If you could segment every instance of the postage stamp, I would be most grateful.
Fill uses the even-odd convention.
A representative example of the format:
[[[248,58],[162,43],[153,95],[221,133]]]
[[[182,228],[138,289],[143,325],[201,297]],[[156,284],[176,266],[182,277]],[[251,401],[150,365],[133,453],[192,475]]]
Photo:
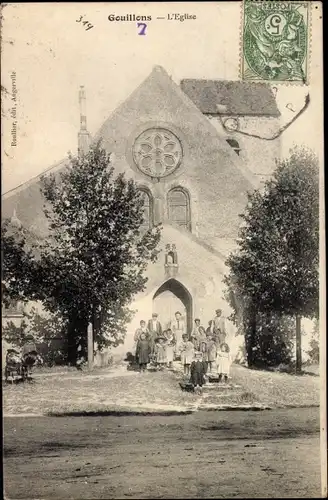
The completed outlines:
[[[302,1],[289,1],[279,0],[275,1],[263,0],[259,1],[251,0],[245,0],[243,4],[242,62],[241,67],[241,79],[250,81],[299,82],[308,83],[309,38],[310,28],[310,2]]]

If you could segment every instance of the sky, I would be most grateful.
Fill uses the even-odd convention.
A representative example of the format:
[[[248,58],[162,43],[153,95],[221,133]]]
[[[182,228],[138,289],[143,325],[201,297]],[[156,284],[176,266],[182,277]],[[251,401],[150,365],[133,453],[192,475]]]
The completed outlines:
[[[79,121],[78,89],[83,84],[87,95],[87,119],[89,133],[95,134],[114,109],[148,76],[154,65],[162,65],[177,83],[183,78],[239,79],[242,3],[230,2],[157,3],[10,3],[3,7],[2,54],[2,84],[10,93],[2,100],[6,118],[2,123],[2,158],[2,194],[37,175],[65,157],[69,151],[76,153]],[[310,82],[308,86],[277,85],[277,101],[282,114],[282,122],[288,122],[303,105],[305,94],[310,93],[310,106],[282,135],[283,154],[294,144],[305,144],[321,154],[323,149],[322,33],[320,2],[312,2],[312,41],[310,61]],[[146,36],[138,35],[136,22],[110,22],[107,17],[111,14],[122,16],[129,14],[152,16],[152,21],[146,23]],[[12,147],[12,123],[14,118],[9,114],[13,104],[16,110],[16,145]],[[175,13],[195,15],[197,19],[167,20],[168,14]],[[13,73],[17,92],[17,102],[12,101]],[[91,29],[81,23],[85,20],[93,25]],[[285,107],[291,103],[294,112]]]

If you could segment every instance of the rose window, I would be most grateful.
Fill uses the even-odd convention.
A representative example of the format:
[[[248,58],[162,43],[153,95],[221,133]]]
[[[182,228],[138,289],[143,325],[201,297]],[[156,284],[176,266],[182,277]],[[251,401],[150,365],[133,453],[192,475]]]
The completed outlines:
[[[165,129],[148,129],[139,135],[136,140],[133,147],[133,155],[135,163],[142,172],[152,177],[163,177],[172,173],[180,164],[182,157],[182,148],[179,139],[171,132]]]

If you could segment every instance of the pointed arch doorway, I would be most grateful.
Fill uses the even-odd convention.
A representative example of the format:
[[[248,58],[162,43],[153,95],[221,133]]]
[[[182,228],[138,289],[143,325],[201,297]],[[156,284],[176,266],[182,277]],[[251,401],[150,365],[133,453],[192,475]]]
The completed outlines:
[[[153,312],[158,313],[160,322],[165,329],[169,327],[170,322],[174,320],[175,316],[174,315],[176,311],[180,311],[185,319],[188,333],[192,331],[193,310],[192,296],[185,286],[181,284],[178,280],[171,278],[161,285],[155,293],[153,297]]]

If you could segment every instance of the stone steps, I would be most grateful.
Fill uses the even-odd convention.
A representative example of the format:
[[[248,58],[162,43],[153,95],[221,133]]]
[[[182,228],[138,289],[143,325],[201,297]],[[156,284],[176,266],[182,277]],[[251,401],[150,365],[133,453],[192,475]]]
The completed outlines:
[[[230,385],[226,384],[227,385],[221,384],[208,382],[204,385],[204,389],[205,389],[209,391],[223,392],[225,393],[230,392],[239,392],[243,388],[239,385],[229,384]]]
[[[223,385],[225,384],[211,383],[208,382],[203,385],[202,392],[207,393],[214,395],[225,396],[236,395],[242,393],[243,391],[242,387],[238,385],[233,384],[229,384]],[[180,381],[180,386],[182,390],[189,391],[193,390],[191,383],[187,380],[183,381]]]
[[[230,378],[227,382],[221,381],[216,373],[209,373],[206,378],[206,382],[203,386],[201,393],[201,399],[208,407],[207,400],[210,402],[209,407],[217,408],[218,406],[235,405],[235,401],[238,400],[244,391],[242,386],[234,383]],[[193,386],[189,383],[190,377],[183,374],[183,368],[179,362],[175,362],[173,365],[173,371],[181,377],[179,384],[182,391],[193,392],[194,390]]]

